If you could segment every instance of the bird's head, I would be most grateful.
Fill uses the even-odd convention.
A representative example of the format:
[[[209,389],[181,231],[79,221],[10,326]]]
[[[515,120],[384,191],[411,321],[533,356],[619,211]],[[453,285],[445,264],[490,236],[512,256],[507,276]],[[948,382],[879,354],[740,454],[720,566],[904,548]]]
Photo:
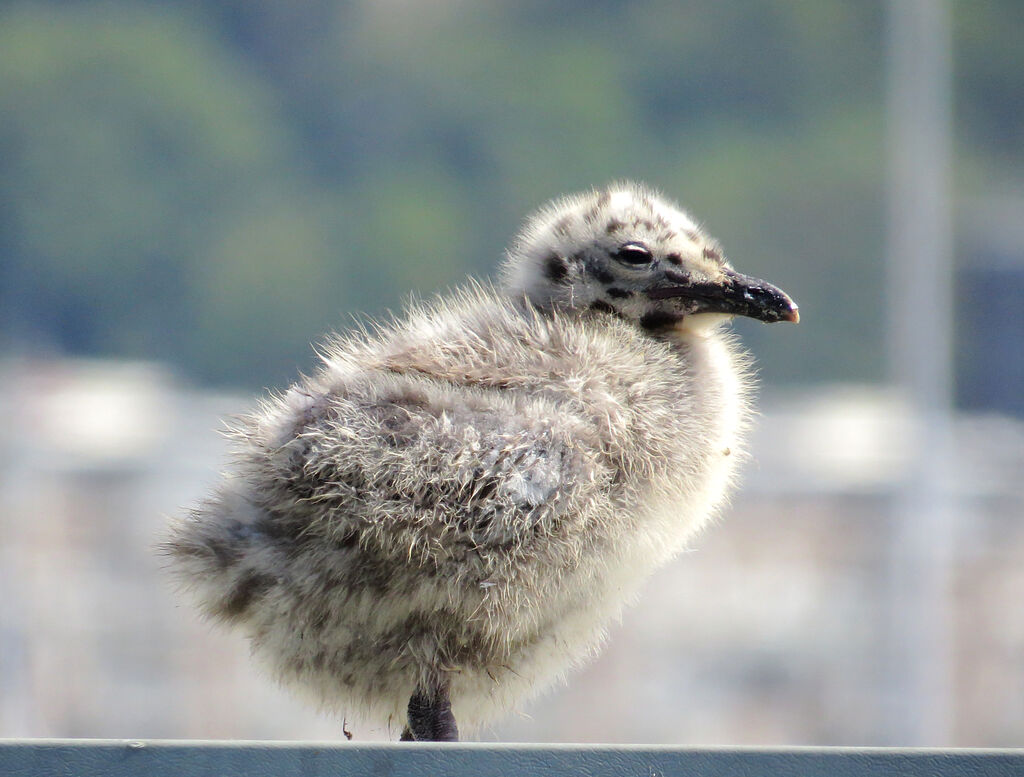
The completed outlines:
[[[502,273],[506,288],[515,295],[525,295],[534,306],[542,310],[616,315],[656,334],[683,328],[703,329],[738,314],[767,322],[799,320],[798,307],[788,295],[770,283],[736,272],[726,260],[718,243],[704,232],[683,210],[637,184],[621,183],[599,190],[557,200],[539,211],[528,222],[510,251]]]

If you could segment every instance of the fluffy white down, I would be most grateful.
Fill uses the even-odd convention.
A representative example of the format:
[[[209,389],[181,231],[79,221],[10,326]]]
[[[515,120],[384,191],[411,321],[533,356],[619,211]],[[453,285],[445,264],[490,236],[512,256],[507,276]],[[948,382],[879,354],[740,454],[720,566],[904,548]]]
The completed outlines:
[[[269,401],[238,430],[237,466],[219,495],[180,528],[182,542],[203,546],[234,543],[238,562],[221,566],[208,553],[179,553],[179,572],[209,614],[237,625],[252,638],[255,653],[276,675],[329,708],[349,716],[399,725],[418,675],[404,655],[384,655],[368,666],[365,654],[350,655],[357,678],[317,655],[345,656],[348,643],[408,621],[418,613],[451,612],[471,623],[489,655],[448,668],[454,714],[466,729],[490,720],[542,689],[597,650],[606,628],[648,575],[678,552],[723,503],[739,455],[747,416],[745,363],[726,334],[681,331],[675,343],[654,342],[613,317],[599,323],[545,319],[480,288],[415,313],[374,339],[341,341],[327,349],[322,372]],[[480,546],[483,566],[451,556],[421,523],[379,510],[373,517],[350,515],[361,508],[326,473],[338,470],[337,456],[363,467],[396,467],[411,486],[465,469],[465,460],[486,461],[493,438],[515,447],[518,429],[564,442],[562,460],[539,459],[536,473],[525,465],[503,478],[507,503],[563,505],[574,532],[547,531],[541,540],[518,537],[514,526],[492,547]],[[275,488],[290,478],[319,473],[320,490],[301,496],[309,512],[303,532],[328,537],[361,520],[361,547],[385,548],[386,585],[351,585],[344,595],[327,596],[329,612],[310,612],[307,600],[331,575],[329,562],[311,550],[292,556],[258,528],[268,512],[290,509]],[[381,385],[407,392],[412,381],[418,403],[466,444],[467,453],[399,451],[385,463],[376,458],[381,442],[335,418],[333,425],[315,412],[342,397],[380,403]],[[236,614],[224,599],[254,570],[267,570],[275,579],[255,604]],[[473,422],[457,419],[456,408],[479,405]],[[295,445],[304,446],[302,461],[288,459]],[[509,543],[519,543],[512,563],[505,557]],[[423,564],[438,572],[425,578]]]
[[[595,652],[612,622],[650,574],[680,551],[723,505],[743,454],[752,379],[747,358],[713,314],[688,315],[653,337],[630,319],[630,299],[616,315],[572,308],[577,296],[549,295],[551,309],[536,308],[518,295],[533,282],[506,268],[506,290],[475,284],[378,327],[327,343],[318,373],[267,399],[234,429],[235,458],[219,490],[175,526],[168,548],[176,575],[207,615],[238,628],[250,638],[254,653],[277,677],[329,710],[378,725],[402,726],[410,696],[418,687],[444,681],[460,728],[471,729],[515,708]],[[681,260],[710,275],[719,265],[687,216],[671,207],[650,217],[649,192],[603,195],[568,226],[553,219],[564,201],[526,230],[528,239],[579,240],[592,227],[603,241],[611,227],[590,224],[589,213],[611,206],[616,225],[623,210],[668,236],[672,222],[686,234]],[[521,262],[543,274],[546,254],[530,247]],[[601,288],[584,278],[583,305]]]

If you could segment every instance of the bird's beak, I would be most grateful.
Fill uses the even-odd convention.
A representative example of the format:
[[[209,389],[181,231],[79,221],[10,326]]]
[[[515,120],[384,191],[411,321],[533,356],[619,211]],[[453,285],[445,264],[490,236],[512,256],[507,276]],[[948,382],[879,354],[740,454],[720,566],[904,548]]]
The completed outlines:
[[[799,309],[795,302],[779,288],[765,281],[738,273],[726,268],[723,280],[719,282],[692,282],[684,276],[673,273],[665,273],[672,285],[647,289],[647,295],[653,299],[684,298],[691,301],[691,313],[713,312],[750,317],[769,323],[781,321],[799,323]]]

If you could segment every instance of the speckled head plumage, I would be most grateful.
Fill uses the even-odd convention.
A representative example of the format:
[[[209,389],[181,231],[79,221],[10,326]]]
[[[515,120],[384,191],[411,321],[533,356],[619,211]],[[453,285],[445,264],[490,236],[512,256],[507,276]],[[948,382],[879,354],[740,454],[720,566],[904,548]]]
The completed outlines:
[[[601,189],[555,201],[530,218],[508,255],[503,271],[505,284],[512,294],[524,294],[536,308],[578,312],[589,311],[617,315],[655,334],[681,326],[706,326],[736,315],[749,316],[766,322],[799,320],[797,305],[782,291],[769,283],[734,271],[717,243],[681,208],[642,186],[620,182]]]

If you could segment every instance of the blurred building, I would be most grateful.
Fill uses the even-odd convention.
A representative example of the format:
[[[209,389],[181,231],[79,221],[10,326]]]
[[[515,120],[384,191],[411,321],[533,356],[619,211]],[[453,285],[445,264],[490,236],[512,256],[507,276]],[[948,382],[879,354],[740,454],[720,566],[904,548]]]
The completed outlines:
[[[1024,196],[992,196],[972,203],[963,219],[961,256],[963,260],[958,271],[957,316],[959,321],[958,366],[958,403],[967,409],[1000,412],[1024,418],[1024,254]]]
[[[225,445],[215,431],[225,415],[244,410],[249,399],[197,392],[157,365],[98,361],[6,362],[0,374],[0,736],[342,738],[342,722],[318,715],[279,689],[249,661],[243,639],[203,623],[170,588],[153,548],[167,519],[201,496],[216,480]],[[871,744],[886,741],[879,712],[887,693],[884,662],[889,607],[900,604],[886,574],[892,495],[908,465],[908,426],[897,402],[874,388],[830,388],[766,400],[740,493],[722,520],[695,543],[695,550],[653,578],[637,605],[627,612],[599,659],[571,677],[568,686],[546,695],[482,736],[516,740],[714,744]],[[956,419],[950,497],[957,504],[956,549],[950,570],[948,655],[954,714],[947,745],[1021,745],[1024,730],[1024,425],[1005,416],[969,416]],[[397,733],[350,726],[357,739],[393,738]]]

